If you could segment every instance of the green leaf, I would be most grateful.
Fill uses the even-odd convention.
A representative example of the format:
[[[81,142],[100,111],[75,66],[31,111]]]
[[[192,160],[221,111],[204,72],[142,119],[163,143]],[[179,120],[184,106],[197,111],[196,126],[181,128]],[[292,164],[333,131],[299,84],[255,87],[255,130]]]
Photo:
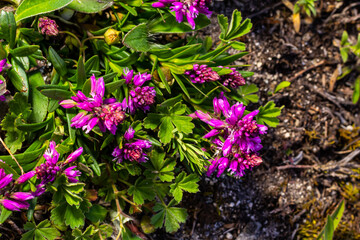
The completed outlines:
[[[347,31],[344,31],[342,35],[341,41],[340,45],[343,46],[348,42],[348,35]]]
[[[264,124],[264,123],[271,127],[275,127],[279,124],[279,120],[277,118],[281,113],[281,108],[276,107],[275,103],[273,101],[269,101],[265,106],[261,106],[259,109],[259,113],[256,116],[256,121],[260,124]]]
[[[135,183],[136,184],[132,185],[128,190],[129,195],[133,195],[134,201],[135,203],[140,204],[140,205],[144,203],[144,200],[153,200],[155,197],[155,191],[154,191],[152,182],[148,180],[142,178],[138,178]]]
[[[103,222],[107,216],[108,210],[102,206],[98,204],[94,204],[86,214],[85,213],[86,218],[90,220],[91,222],[96,223],[100,221],[101,222]]]
[[[23,95],[28,96],[29,94],[29,88],[27,75],[25,69],[25,68],[21,62],[16,58],[15,57],[11,59],[12,68],[8,73],[11,81],[15,88],[19,91],[23,93]]]
[[[285,88],[290,86],[291,84],[291,82],[287,81],[283,81],[277,85],[274,91],[274,93],[276,93],[281,90]]]
[[[317,240],[326,238],[325,239],[325,240],[332,239],[332,235],[335,230],[340,222],[341,219],[343,215],[345,208],[345,202],[346,201],[342,200],[334,212],[330,215],[328,215],[326,224],[320,233],[317,238]]]
[[[0,217],[0,224],[2,224],[9,218],[12,213],[12,211],[8,210],[1,205],[0,208],[1,212]]]
[[[180,223],[184,223],[186,221],[187,215],[186,210],[182,208],[172,207],[164,205],[157,203],[153,208],[155,212],[157,212],[158,213],[151,218],[151,222],[154,226],[158,228],[163,226],[163,225],[165,221],[165,228],[167,232],[171,233],[177,231],[180,227]]]
[[[144,23],[138,25],[129,31],[125,36],[123,40],[123,44],[129,48],[131,48],[137,51],[144,52],[148,52],[151,48],[150,44],[148,40],[148,29],[147,25]]]
[[[164,160],[165,154],[164,152],[160,152],[154,149],[150,155],[150,159],[151,163],[152,164],[148,163],[147,170],[145,170],[144,174],[147,178],[152,179],[159,177],[161,181],[166,182],[170,182],[173,180],[174,176],[174,170],[176,163],[177,162],[173,159]]]
[[[81,209],[74,206],[67,205],[64,217],[66,225],[68,225],[72,228],[74,228],[79,227],[84,225],[84,222],[85,216]]]
[[[16,93],[13,99],[9,104],[10,109],[8,114],[4,118],[1,123],[1,126],[6,132],[5,144],[8,146],[12,153],[14,153],[22,147],[22,142],[26,141],[25,140],[25,133],[18,129],[16,126],[25,122],[29,117],[31,113],[31,109],[29,104],[27,102],[27,98],[20,93]],[[11,161],[14,161],[10,158],[7,158]],[[14,165],[8,164],[12,166]],[[5,159],[2,160],[6,161]]]
[[[27,45],[19,47],[10,50],[10,54],[15,57],[21,57],[28,56],[36,52],[41,48],[37,45]]]
[[[4,10],[2,10],[0,14],[0,33],[1,38],[4,38],[8,43],[9,41],[10,48],[14,48],[15,44],[16,36],[16,24],[15,20],[14,15],[12,12],[8,12]]]
[[[66,6],[74,0],[58,0],[54,1],[32,0],[23,0],[22,2],[17,9],[15,14],[15,18],[17,22],[18,22],[23,19],[34,16],[54,11],[62,8]]]
[[[59,74],[60,76],[64,77],[67,73],[67,68],[65,62],[50,45],[49,50],[49,59],[53,65],[55,69]]]
[[[344,48],[340,48],[340,54],[342,59],[344,63],[346,63],[348,59],[348,54],[350,50],[350,48],[348,47],[342,47]]]
[[[84,13],[96,13],[106,9],[112,6],[113,2],[112,0],[100,0],[102,1],[94,0],[75,0],[71,2],[67,7],[76,11],[78,11]]]
[[[172,120],[172,118],[168,116],[161,119],[161,123],[159,127],[159,130],[158,135],[160,139],[163,144],[167,144],[170,143],[170,142],[173,137],[173,133],[174,127],[171,120]]]
[[[197,182],[200,180],[196,174],[191,174],[187,176],[185,172],[181,172],[176,178],[174,183],[170,185],[170,192],[174,197],[174,199],[179,203],[182,199],[183,195],[183,191],[186,191],[191,193],[195,193],[199,191]]]
[[[83,57],[81,56],[80,56],[78,61],[77,72],[77,88],[80,89],[82,88],[86,80],[86,75],[85,66],[83,61]]]
[[[29,231],[27,231],[24,235],[23,233],[21,240],[53,240],[59,237],[60,237],[60,233],[56,228],[52,227],[49,220],[45,220],[41,222],[36,226],[33,222],[28,222],[24,225],[24,229]]]
[[[120,2],[119,3],[119,4],[134,16],[137,16],[137,14],[136,10],[132,7],[131,7],[124,3]]]
[[[70,91],[66,90],[58,89],[44,89],[40,91],[41,93],[42,94],[49,98],[61,101],[62,100],[70,99],[73,95]]]
[[[334,228],[334,224],[332,219],[329,214],[327,217],[327,222],[325,226],[325,230],[324,235],[325,240],[332,240],[333,238]]]
[[[227,23],[228,19],[222,15],[218,16],[218,21],[221,29],[221,33],[219,38],[224,41],[227,42],[240,37],[250,32],[252,25],[250,19],[247,19],[242,22],[241,12],[239,12],[236,8],[233,12],[230,24]]]
[[[354,90],[352,100],[355,105],[358,101],[360,96],[360,74],[355,81],[354,88]]]
[[[258,95],[253,93],[257,93],[259,89],[258,88],[255,84],[247,85],[248,84],[241,86],[238,88],[236,97],[234,97],[237,101],[242,102],[246,105],[248,105],[250,102],[257,103],[259,99]]]
[[[36,71],[35,73],[31,74],[29,78],[30,92],[30,98],[32,105],[32,109],[33,109],[32,113],[30,117],[30,121],[38,123],[42,122],[45,118],[47,114],[48,103],[48,99],[37,90],[37,87],[45,84],[45,82],[40,72]]]

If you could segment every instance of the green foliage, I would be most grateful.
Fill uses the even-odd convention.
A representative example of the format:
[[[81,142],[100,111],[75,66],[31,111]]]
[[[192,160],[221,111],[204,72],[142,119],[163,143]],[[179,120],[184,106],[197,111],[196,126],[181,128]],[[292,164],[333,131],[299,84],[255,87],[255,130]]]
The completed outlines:
[[[150,129],[155,130],[157,127],[159,130],[158,135],[160,140],[164,145],[169,144],[171,140],[174,136],[174,131],[181,132],[187,134],[192,133],[192,129],[195,127],[193,123],[191,123],[192,118],[187,116],[183,116],[186,110],[186,106],[180,102],[171,107],[162,107],[158,105],[157,110],[159,112],[161,111],[161,113],[150,113],[148,115],[144,121],[144,127]]]
[[[303,9],[308,16],[311,17],[311,15],[316,16],[316,12],[315,3],[317,0],[299,0],[295,3],[294,7],[294,11],[293,9],[294,14],[298,13]]]
[[[280,108],[276,107],[275,103],[273,101],[269,101],[265,106],[261,106],[259,109],[259,113],[256,115],[256,119],[259,124],[266,124],[271,127],[275,127],[279,124],[279,120],[276,118],[281,115],[281,111],[282,107]]]
[[[238,10],[234,10],[232,16],[230,23],[228,23],[228,18],[223,15],[218,15],[218,22],[220,26],[221,30],[221,33],[219,38],[223,41],[226,42],[239,38],[244,35],[250,32],[252,25],[250,19],[245,19],[242,23],[242,18],[241,14]]]
[[[187,214],[185,209],[176,207],[173,207],[174,203],[173,201],[167,205],[158,203],[154,206],[153,210],[158,213],[151,218],[151,222],[156,228],[160,228],[161,227],[165,224],[165,228],[167,232],[173,232],[177,230],[180,226],[179,224],[185,222],[188,215]]]
[[[28,120],[31,114],[31,106],[27,102],[27,98],[20,93],[16,93],[13,100],[9,104],[9,112],[4,118],[1,123],[2,129],[6,130],[5,142],[11,151],[15,153],[17,150],[21,149],[22,145],[25,140],[26,133],[18,129],[16,126]]]
[[[94,13],[99,12],[108,8],[113,4],[113,0],[104,0],[100,1],[94,0],[74,0],[76,1],[71,1],[71,2],[67,7],[76,11],[78,11],[84,13]]]
[[[170,185],[170,192],[174,197],[174,199],[179,203],[182,199],[183,195],[183,191],[189,192],[191,193],[195,193],[199,191],[197,182],[200,180],[196,174],[191,174],[187,176],[185,172],[181,172],[176,178],[174,183]]]
[[[278,84],[275,88],[274,93],[276,93],[285,88],[290,86],[291,84],[291,82],[287,81],[282,81],[282,82]]]
[[[50,12],[60,9],[66,6],[72,2],[74,0],[67,0],[47,1],[45,2],[41,0],[23,0],[19,6],[16,11],[15,18],[17,22],[30,17]]]
[[[258,102],[259,98],[257,94],[253,94],[258,92],[258,87],[254,84],[249,84],[251,85],[245,84],[247,85],[240,86],[237,91],[237,94],[233,96],[236,100],[245,104],[246,105],[247,105],[251,102],[256,103]]]
[[[28,222],[24,225],[24,229],[28,231],[22,236],[21,240],[53,240],[59,237],[60,233],[56,228],[52,227],[52,226],[49,220],[45,220],[36,225],[32,222]]]
[[[134,201],[135,203],[140,204],[140,205],[144,203],[144,200],[153,200],[155,196],[154,186],[153,185],[151,181],[142,178],[138,178],[135,183],[135,184],[131,186],[128,190],[129,195],[133,195]]]
[[[323,229],[317,238],[317,239],[332,240],[333,238],[333,234],[335,230],[339,224],[345,209],[345,204],[344,200],[340,202],[340,203],[336,209],[333,213],[333,214],[327,216],[327,221]]]
[[[347,31],[344,31],[342,35],[341,41],[340,44],[340,54],[344,64],[348,62],[349,56],[349,54],[353,53],[357,58],[358,59],[360,59],[360,34],[358,34],[358,36],[357,41],[355,45],[351,45],[351,44],[348,40],[349,37]],[[354,85],[354,90],[352,98],[353,103],[355,104],[358,102],[360,93],[360,74],[356,79]],[[354,65],[346,66],[342,65],[342,74],[338,79],[338,80],[343,78],[349,74],[354,71],[358,71],[357,68],[358,68],[357,63]]]

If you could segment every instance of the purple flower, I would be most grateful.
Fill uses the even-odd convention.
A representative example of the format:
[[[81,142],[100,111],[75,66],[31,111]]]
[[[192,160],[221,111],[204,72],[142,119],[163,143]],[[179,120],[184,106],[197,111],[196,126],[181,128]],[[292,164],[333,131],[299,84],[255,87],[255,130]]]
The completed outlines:
[[[42,189],[44,185],[50,182],[53,182],[58,174],[64,172],[67,177],[68,175],[69,183],[76,179],[73,177],[79,176],[80,172],[72,169],[76,167],[71,167],[65,170],[63,169],[65,165],[74,161],[80,156],[83,150],[82,148],[77,149],[76,151],[70,154],[66,160],[62,163],[58,162],[59,158],[59,153],[55,150],[56,144],[54,141],[50,141],[49,149],[43,155],[46,160],[47,161],[34,169],[38,179],[41,179],[41,183],[37,187],[37,191],[33,195],[37,195],[41,194],[45,191]],[[74,176],[74,172],[76,173]]]
[[[55,21],[50,19],[46,17],[40,17],[38,23],[38,27],[43,35],[45,34],[49,36],[57,36],[59,32],[58,27],[58,26]]]
[[[33,175],[34,177],[36,173],[35,171],[31,171],[22,175],[17,179],[15,183],[17,184],[21,184],[27,181],[33,177]]]
[[[141,74],[139,73],[133,77],[133,70],[124,69],[124,77],[126,84],[130,85],[130,90],[128,99],[124,99],[122,103],[123,108],[128,109],[131,114],[135,113],[137,109],[141,109],[145,112],[150,110],[150,105],[155,103],[156,92],[154,87],[147,86],[141,87],[145,82],[151,80],[151,75],[146,73]]]
[[[68,179],[68,181],[71,183],[75,183],[79,181],[75,178],[81,175],[81,172],[79,170],[75,170],[73,169],[77,167],[75,166],[71,166],[73,167],[68,167],[70,168],[65,169],[64,173]]]
[[[13,192],[14,186],[14,184],[9,185],[13,180],[12,176],[14,175],[10,174],[6,174],[4,170],[5,169],[0,169],[0,195],[4,195],[2,199],[0,199],[0,204],[1,204],[7,209],[11,211],[19,211],[22,209],[26,209],[30,206],[29,205],[26,201],[31,199],[34,197],[32,193],[24,192]],[[25,178],[23,174],[19,179],[22,177]]]
[[[242,76],[235,68],[231,68],[232,72],[228,74],[223,75],[220,77],[223,82],[224,87],[225,86],[229,86],[232,88],[236,89],[241,86],[244,85],[245,85],[245,80]],[[225,67],[226,69],[230,69],[229,67]],[[222,66],[218,66],[221,67],[222,69]]]
[[[21,211],[21,209],[28,209],[30,205],[25,201],[13,200],[5,199],[1,199],[0,202],[5,208],[11,211]]]
[[[13,180],[12,176],[14,175],[12,174],[6,174],[4,169],[0,169],[0,190],[4,188]]]
[[[171,5],[170,9],[175,12],[176,19],[180,24],[183,20],[185,16],[192,29],[195,29],[195,23],[194,19],[197,18],[197,17],[199,13],[204,14],[209,18],[210,18],[212,13],[207,6],[211,1],[212,0],[159,0],[159,1],[152,4],[152,6],[158,8],[162,8],[166,6],[168,4],[173,4]]]
[[[12,66],[11,64],[7,64],[7,59],[2,59],[0,62],[0,72],[1,72],[8,69]],[[0,78],[0,84],[4,83],[3,82]]]
[[[259,165],[262,161],[257,152],[262,148],[260,135],[265,134],[267,130],[267,127],[256,123],[256,120],[253,119],[258,112],[258,110],[252,112],[244,116],[245,108],[242,103],[237,103],[231,106],[222,92],[220,97],[213,100],[214,110],[214,117],[211,118],[209,114],[204,113],[199,110],[192,114],[192,117],[197,118],[214,128],[210,131],[203,138],[213,138],[212,143],[213,143],[212,148],[215,152],[214,159],[210,161],[212,163],[208,168],[208,175],[211,175],[217,168],[219,177],[227,168],[229,172],[237,177],[243,176],[245,169],[250,169],[255,166]]]
[[[113,152],[112,155],[114,157],[114,161],[117,161],[117,163],[121,163],[123,160],[136,161],[140,163],[142,162],[146,162],[148,160],[147,155],[144,151],[144,150],[149,148],[151,147],[151,143],[150,141],[137,139],[138,140],[133,140],[135,131],[134,130],[131,126],[129,128],[124,135],[125,141],[122,148],[116,147]]]
[[[97,124],[101,131],[105,132],[107,128],[111,133],[115,135],[117,129],[117,125],[123,122],[126,116],[121,103],[116,101],[116,99],[114,98],[103,99],[105,92],[105,85],[104,81],[102,77],[97,80],[94,75],[90,79],[91,81],[91,91],[90,93],[91,97],[86,97],[80,90],[75,96],[71,97],[72,99],[61,101],[60,104],[65,108],[69,108],[76,107],[84,111],[76,115],[71,121],[72,122],[71,126],[77,128],[81,128],[86,132],[84,133],[89,133]]]
[[[81,147],[75,151],[68,156],[64,163],[64,164],[68,164],[73,162],[82,154],[83,150],[83,148]]]
[[[219,77],[218,73],[211,68],[206,65],[202,65],[194,64],[193,66],[193,70],[191,70],[185,71],[185,74],[189,76],[192,83],[197,83],[211,82],[214,81],[219,80],[220,77]]]

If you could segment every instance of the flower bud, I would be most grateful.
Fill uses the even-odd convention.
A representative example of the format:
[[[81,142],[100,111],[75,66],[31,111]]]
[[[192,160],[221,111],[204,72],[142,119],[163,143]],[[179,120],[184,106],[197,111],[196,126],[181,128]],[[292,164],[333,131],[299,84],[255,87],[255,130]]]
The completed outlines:
[[[81,147],[69,155],[64,164],[68,164],[73,162],[82,154],[83,150],[83,148]]]
[[[35,174],[35,171],[31,171],[29,172],[24,174],[19,177],[16,181],[17,184],[21,184],[27,181],[32,178]]]
[[[110,45],[119,43],[121,39],[120,34],[122,32],[113,29],[111,28],[107,30],[104,35],[105,41],[108,45]]]

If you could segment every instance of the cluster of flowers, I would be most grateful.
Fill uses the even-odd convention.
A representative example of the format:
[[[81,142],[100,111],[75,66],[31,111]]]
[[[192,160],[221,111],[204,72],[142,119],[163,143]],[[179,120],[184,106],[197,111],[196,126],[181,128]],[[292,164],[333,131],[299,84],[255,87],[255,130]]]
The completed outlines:
[[[200,13],[205,15],[209,18],[210,18],[212,13],[209,9],[208,6],[211,2],[211,0],[159,0],[159,1],[152,4],[153,7],[158,8],[163,8],[167,6],[165,5],[172,4],[171,8],[170,6],[171,11],[175,12],[176,19],[180,24],[183,20],[185,16],[192,29],[195,29],[195,20],[199,14]]]
[[[52,36],[57,36],[59,32],[58,27],[58,26],[55,21],[46,17],[40,17],[38,21],[38,27],[41,32],[43,35]]]
[[[18,211],[29,208],[29,203],[26,201],[41,195],[45,192],[45,185],[50,182],[53,182],[58,174],[65,174],[69,182],[73,183],[79,181],[75,178],[81,175],[80,171],[76,170],[76,166],[73,166],[65,168],[65,166],[73,162],[82,154],[83,150],[82,147],[70,154],[64,162],[58,162],[60,154],[55,149],[56,145],[55,142],[51,141],[48,150],[43,155],[46,161],[46,162],[35,168],[35,170],[28,172],[22,175],[15,181],[13,181],[13,174],[6,174],[4,169],[0,169],[0,193],[3,197],[0,202],[5,208],[11,211]],[[35,176],[41,181],[36,187],[36,192],[17,192],[16,190],[19,186]]]
[[[234,68],[225,67],[227,69],[229,69],[233,71],[229,73],[224,75],[219,76],[219,74],[210,67],[206,65],[202,65],[194,64],[192,70],[189,70],[184,73],[189,76],[192,83],[200,83],[217,81],[220,80],[224,86],[229,86],[232,88],[236,89],[241,86],[245,84],[245,80],[239,72]],[[223,68],[222,65],[218,67]]]
[[[4,101],[6,100],[5,95],[6,93],[7,95],[8,91],[6,88],[6,83],[2,80],[0,78],[0,101]],[[0,61],[0,73],[5,70],[9,69],[12,65],[11,64],[7,64],[7,59],[4,59]]]
[[[213,100],[214,110],[214,114],[213,116],[208,113],[205,113],[199,110],[190,115],[194,118],[197,118],[214,128],[203,137],[206,138],[212,138],[212,147],[215,153],[208,168],[207,175],[210,176],[217,168],[217,178],[226,170],[236,177],[240,177],[244,175],[244,169],[250,169],[262,163],[262,159],[259,157],[258,152],[262,147],[261,142],[260,135],[265,134],[267,130],[266,126],[258,124],[253,118],[258,114],[258,109],[244,116],[245,108],[243,104],[238,102],[231,106],[222,92],[220,97]],[[225,119],[221,119],[222,114]]]
[[[146,140],[142,140],[140,139],[134,140],[134,138],[135,130],[130,126],[128,130],[126,131],[124,135],[125,143],[122,144],[122,148],[116,147],[113,152],[112,155],[117,163],[121,163],[124,160],[135,161],[140,163],[142,162],[146,162],[148,159],[146,153],[144,153],[144,150],[150,148],[151,146],[151,142]]]
[[[96,79],[94,75],[91,78],[91,89],[90,93],[91,97],[86,97],[84,93],[80,91],[70,99],[61,101],[60,105],[66,108],[76,107],[84,111],[79,113],[72,119],[71,127],[82,128],[87,134],[97,125],[103,133],[108,129],[114,136],[117,129],[117,125],[122,123],[126,117],[126,111],[133,115],[138,108],[144,111],[148,111],[155,100],[156,93],[153,87],[146,86],[142,87],[145,81],[151,80],[151,75],[146,73],[134,75],[133,71],[125,70],[124,75],[126,82],[130,87],[129,98],[125,99],[121,102],[117,102],[116,98],[111,98],[103,99],[105,94],[105,85],[103,77]]]

